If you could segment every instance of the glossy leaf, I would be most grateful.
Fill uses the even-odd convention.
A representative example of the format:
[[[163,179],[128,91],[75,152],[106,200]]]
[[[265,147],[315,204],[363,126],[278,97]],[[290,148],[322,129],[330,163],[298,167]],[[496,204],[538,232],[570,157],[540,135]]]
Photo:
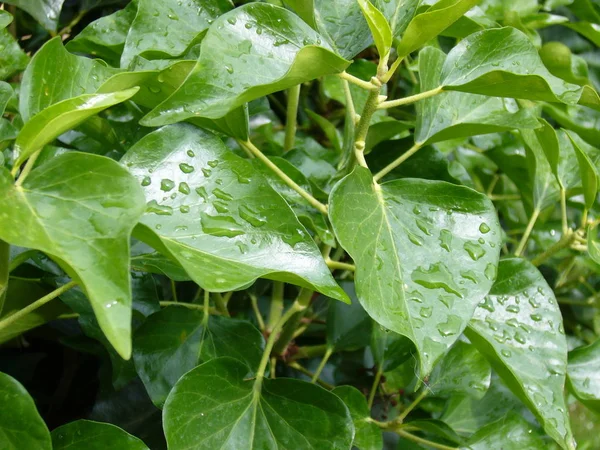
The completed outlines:
[[[142,122],[148,126],[155,126],[199,116],[215,119],[223,116],[234,108],[260,97],[324,75],[343,71],[349,63],[332,52],[318,34],[291,12],[272,5],[261,3],[253,3],[245,5],[219,17],[210,28],[202,42],[201,53],[196,67],[183,84],[171,97],[148,114]],[[254,70],[258,66],[262,67],[261,71]]]
[[[13,17],[11,14],[4,10],[0,10],[0,30],[4,29],[5,28],[13,21]]]
[[[436,396],[449,396],[453,394],[459,394],[466,393],[476,398],[482,398],[485,394],[490,385],[491,379],[491,367],[485,358],[471,345],[462,341],[458,341],[435,367],[429,379],[429,387]]]
[[[6,29],[0,29],[0,47],[2,50],[0,53],[0,80],[5,80],[16,73],[25,69],[30,58],[21,50],[18,43]]]
[[[560,310],[552,291],[538,270],[529,262],[515,258],[500,261],[498,277],[490,293],[477,309],[466,331],[467,337],[489,360],[494,368],[513,392],[523,401],[536,416],[548,434],[564,448],[574,448],[563,392],[567,367],[567,350]]]
[[[417,121],[415,133],[415,141],[422,144],[427,144],[445,140],[520,128],[524,129],[540,127],[536,117],[528,110],[519,108],[514,100],[459,92],[446,92],[424,100],[417,104]],[[439,86],[439,78],[446,55],[441,51],[432,47],[427,47],[419,53],[419,72],[421,76],[421,92],[433,89]]]
[[[263,338],[259,331],[247,321],[212,316],[204,323],[202,311],[173,306],[151,315],[134,335],[134,360],[137,371],[154,403],[159,407],[163,405],[169,393],[177,381],[187,372],[202,363],[221,356],[228,356],[244,363],[250,368],[258,367],[263,351]]]
[[[6,0],[4,3],[15,5],[28,13],[48,31],[57,31],[58,23],[63,4],[66,0]]]
[[[165,432],[169,448],[173,450],[213,448],[219,446],[226,448],[244,448],[248,449],[277,448],[313,449],[323,446],[337,450],[350,448],[354,434],[354,428],[349,411],[339,398],[314,384],[286,378],[264,379],[262,386],[247,377],[249,369],[245,364],[230,358],[216,358],[187,373],[176,385],[166,402],[163,416]]]
[[[148,450],[148,447],[139,439],[133,436],[116,426],[107,423],[103,423],[86,420],[79,420],[59,427],[52,431],[52,438],[53,450],[100,450],[110,448],[126,450]]]
[[[356,298],[356,295],[353,283],[342,283],[342,286],[352,300],[350,305],[335,301],[330,303],[327,316],[327,344],[332,348],[338,350],[347,350],[349,351],[366,347],[370,343],[371,337],[372,321]]]
[[[543,45],[539,52],[544,64],[552,74],[574,84],[583,85],[589,83],[588,76],[588,70],[587,65],[584,59],[572,53],[568,46],[560,42],[550,42]]]
[[[366,19],[372,35],[374,39],[376,47],[380,56],[383,57],[389,54],[392,44],[393,37],[391,28],[383,14],[368,0],[357,0],[358,3]]]
[[[189,0],[185,1],[167,0],[160,1],[146,0],[138,0],[137,12],[127,35],[121,60],[121,67],[127,68],[136,54],[151,59],[167,58],[182,55],[196,37],[206,30],[215,19],[231,9],[232,3],[228,0]]]
[[[551,74],[545,67],[536,49],[525,34],[512,27],[506,27],[481,31],[467,37],[450,51],[442,68],[441,83],[445,90],[454,90],[492,96],[518,98],[575,104],[579,100],[582,90],[580,86],[565,82]]]
[[[382,367],[383,372],[392,371],[409,359],[414,357],[415,350],[414,345],[411,340],[401,335],[388,330],[374,323],[371,338],[371,351],[376,365]]]
[[[413,17],[407,26],[397,48],[398,58],[403,58],[424,45],[454,23],[470,9],[479,2],[476,0],[440,0],[424,12]]]
[[[54,104],[37,114],[28,121],[20,132],[16,140],[15,145],[18,156],[15,163],[18,166],[34,153],[42,149],[45,145],[50,143],[61,134],[75,127],[94,115],[110,107],[129,99],[138,92],[138,88],[132,88],[127,90],[104,94],[86,94]]]
[[[358,167],[334,187],[330,197],[330,216],[338,241],[352,257],[357,267],[355,278],[358,298],[369,315],[383,326],[411,339],[417,347],[421,361],[420,370],[422,377],[428,375],[438,358],[455,342],[471,317],[476,306],[487,293],[494,280],[500,245],[500,230],[493,206],[486,197],[469,189],[441,182],[412,179],[397,180],[379,185],[373,183],[372,176],[366,169]]]
[[[365,396],[355,388],[351,386],[338,386],[331,392],[341,399],[349,410],[355,429],[355,434],[352,446],[360,450],[378,449],[383,448],[382,432],[376,424],[371,421],[370,411]]]
[[[250,164],[226,149],[223,143],[213,134],[188,125],[175,125],[165,127],[146,136],[129,150],[121,161],[144,187],[148,207],[135,234],[164,254],[169,255],[181,264],[193,280],[211,292],[224,292],[247,286],[260,276],[293,283],[315,289],[331,297],[346,300],[346,296],[333,279],[314,242],[299,222],[290,208]]]
[[[372,2],[380,12],[381,11],[387,20],[392,32],[394,41],[398,41],[408,25],[416,13],[420,2],[420,0],[399,0],[393,1],[379,0],[375,0]]]
[[[51,450],[52,446],[49,432],[47,427],[37,411],[36,406],[24,387],[16,380],[8,375],[0,372],[0,402],[6,407],[0,408],[0,432],[2,436],[2,448],[8,450],[19,450],[25,448],[44,450]]]
[[[469,439],[468,448],[475,450],[487,450],[496,446],[501,443],[503,450],[541,449],[547,447],[538,430],[534,430],[531,424],[517,414],[511,412],[505,417],[484,427],[476,433]]]
[[[597,195],[600,188],[599,186],[600,182],[599,177],[599,168],[595,165],[590,156],[592,149],[589,145],[584,142],[577,136],[567,131],[567,133],[572,143],[579,164],[579,168],[586,208],[590,209],[593,208],[596,203]]]
[[[131,295],[129,277],[129,237],[131,230],[143,211],[143,194],[134,178],[116,163],[108,158],[74,152],[70,152],[56,157],[31,172],[21,187],[14,187],[12,178],[6,169],[0,169],[0,209],[12,213],[0,216],[0,238],[12,244],[40,250],[54,258],[85,289],[101,327],[108,339],[123,358],[128,359],[131,351],[130,333],[131,325]]]
[[[585,405],[596,412],[600,412],[600,340],[589,345],[575,349],[569,353],[567,378],[570,391]]]

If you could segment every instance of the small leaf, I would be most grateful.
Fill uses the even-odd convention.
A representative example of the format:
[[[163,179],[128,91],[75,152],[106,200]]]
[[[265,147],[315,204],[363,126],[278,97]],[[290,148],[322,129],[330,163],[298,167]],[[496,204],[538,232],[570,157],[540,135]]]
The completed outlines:
[[[541,449],[547,447],[547,443],[543,440],[542,435],[538,430],[534,430],[531,424],[516,413],[510,412],[505,417],[482,428],[469,439],[468,444],[468,448],[474,450],[488,450],[495,447],[500,444],[503,450]]]
[[[355,434],[352,446],[360,450],[367,450],[383,448],[383,444],[382,433],[378,426],[371,420],[369,408],[365,396],[355,388],[351,386],[339,386],[332,390],[332,393],[339,397],[344,403],[349,411],[353,421],[355,430]]]
[[[420,0],[397,0],[393,1],[381,0],[373,0],[373,5],[384,15],[388,22],[392,32],[394,41],[399,41],[402,34],[415,15],[420,2]]]
[[[5,29],[0,29],[0,47],[2,50],[0,53],[0,80],[4,80],[25,69],[29,61],[27,54],[23,52],[18,43],[10,33]]]
[[[221,356],[228,356],[244,363],[250,368],[258,367],[263,351],[263,338],[259,331],[247,321],[211,316],[207,323],[203,322],[204,313],[181,306],[173,306],[164,309],[150,316],[134,335],[134,359],[136,369],[154,403],[159,407],[163,405],[169,393],[177,381],[187,372],[200,364]]]
[[[172,125],[148,134],[129,150],[121,161],[138,180],[146,191],[147,211],[136,230],[136,235],[157,250],[175,259],[201,287],[212,292],[224,292],[241,288],[262,277],[284,281],[318,290],[331,297],[346,300],[346,296],[333,279],[315,243],[302,226],[287,203],[273,190],[251,163],[230,152],[217,136],[189,125]]]
[[[7,0],[3,3],[14,5],[22,9],[28,13],[48,31],[57,31],[58,23],[63,4],[66,0]]]
[[[478,0],[440,0],[424,12],[414,16],[406,28],[397,48],[398,58],[403,58],[424,45],[454,23],[470,9],[480,1]]]
[[[411,340],[406,337],[383,328],[377,324],[374,324],[371,339],[371,343],[370,347],[375,362],[378,367],[382,367],[382,372],[387,372],[393,370],[402,364],[414,355],[415,351],[414,345]]]
[[[459,337],[477,305],[487,293],[493,282],[501,243],[500,230],[494,207],[486,197],[470,189],[442,182],[413,179],[404,179],[374,185],[370,171],[358,167],[335,186],[330,195],[330,217],[336,235],[340,243],[353,259],[357,267],[355,276],[358,298],[369,315],[381,325],[412,340],[418,349],[421,361],[421,377],[428,375],[435,362]]]
[[[262,385],[247,377],[249,369],[245,364],[230,358],[216,358],[198,367],[184,375],[171,392],[165,405],[163,418],[168,447],[173,450],[214,448],[218,447],[254,449],[274,448],[314,449],[324,447],[334,450],[350,449],[354,434],[354,428],[350,414],[342,401],[337,396],[313,384],[293,379],[280,378],[262,380]]]
[[[563,392],[567,365],[567,346],[560,311],[553,292],[537,269],[530,262],[514,258],[500,261],[498,277],[488,296],[479,306],[465,333],[471,342],[484,354],[507,385],[528,407],[536,416],[548,434],[564,448],[569,449],[574,448]]]
[[[463,40],[450,51],[442,69],[441,84],[445,90],[455,90],[485,95],[576,104],[581,95],[582,88],[555,77],[545,67],[536,49],[525,34],[512,27],[505,27],[480,31],[469,36]]]
[[[52,445],[49,431],[37,410],[34,402],[24,387],[16,380],[0,371],[0,400],[4,407],[0,409],[0,432],[3,436],[2,448],[8,450],[17,450],[26,448],[44,450],[52,450]]]
[[[330,303],[327,316],[327,332],[326,336],[328,346],[337,350],[351,351],[368,346],[371,338],[372,321],[356,298],[356,295],[353,283],[346,282],[341,285],[352,301],[351,305],[335,301]]]
[[[203,40],[198,64],[180,88],[168,99],[148,114],[141,122],[147,126],[158,126],[196,116],[215,119],[223,116],[233,109],[255,99],[328,74],[341,72],[348,66],[349,62],[334,54],[318,34],[291,12],[273,5],[262,3],[250,3],[242,6],[216,19]],[[259,72],[255,67],[262,67]]]
[[[11,213],[0,216],[0,238],[12,244],[40,250],[52,257],[85,289],[101,327],[108,339],[123,358],[128,359],[131,351],[130,331],[131,327],[131,295],[129,277],[129,237],[132,229],[143,211],[143,194],[134,178],[112,160],[99,156],[69,151],[32,170],[22,186],[16,187],[8,170],[0,168],[0,209]]]
[[[393,37],[391,28],[383,14],[368,0],[357,0],[370,29],[376,45],[379,54],[382,59],[389,54],[392,44]]]
[[[590,157],[590,154],[594,149],[578,137],[567,130],[567,134],[572,143],[578,160],[582,185],[586,208],[590,209],[594,207],[599,189],[599,178],[598,169]],[[596,154],[600,154],[600,152],[596,150]]]
[[[589,408],[600,413],[600,339],[595,342],[587,346],[576,348],[569,353],[567,378],[569,389],[581,402]]]
[[[13,21],[13,17],[11,14],[4,10],[0,10],[0,30],[4,29],[5,28]]]
[[[112,448],[121,450],[148,450],[148,447],[139,439],[133,436],[116,426],[108,423],[104,423],[85,420],[78,420],[56,428],[52,432],[52,438],[53,450],[100,450]]]
[[[588,254],[596,263],[600,264],[600,241],[598,238],[598,225],[594,226],[595,227],[589,226],[587,232],[587,236]]]

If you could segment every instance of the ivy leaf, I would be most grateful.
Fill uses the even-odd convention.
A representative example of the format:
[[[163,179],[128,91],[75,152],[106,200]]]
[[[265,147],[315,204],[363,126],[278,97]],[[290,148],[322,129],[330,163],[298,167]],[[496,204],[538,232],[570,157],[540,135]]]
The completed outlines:
[[[461,394],[466,393],[475,398],[482,398],[490,386],[491,378],[491,367],[487,360],[472,345],[462,341],[458,341],[454,345],[443,358],[435,367],[429,379],[429,387],[436,396],[450,396],[454,394]]]
[[[544,65],[536,49],[525,34],[512,27],[499,28],[484,30],[470,35],[453,48],[449,53],[442,69],[441,84],[445,90],[453,90],[500,97],[507,97],[573,104],[577,103],[583,90],[580,86],[568,83],[552,75]]]
[[[128,359],[131,352],[130,330],[131,326],[131,294],[129,278],[129,238],[131,230],[143,211],[143,194],[134,178],[115,162],[107,158],[89,154],[70,152],[56,157],[33,170],[21,186],[15,186],[9,172],[5,169],[0,169],[0,209],[12,212],[0,217],[0,239],[15,245],[36,249],[46,253],[57,261],[85,290],[90,300],[99,323],[107,338],[123,358]]]
[[[151,0],[138,0],[137,12],[127,35],[121,60],[121,67],[125,68],[129,66],[134,57],[138,55],[152,59],[169,58],[183,54],[196,37],[206,30],[215,19],[233,8],[230,0],[199,0],[183,1],[167,0],[158,2]]]
[[[375,42],[376,47],[380,56],[383,58],[389,54],[392,44],[393,37],[391,28],[387,21],[385,16],[368,0],[357,0],[358,3],[363,13]]]
[[[78,420],[56,428],[51,432],[52,440],[53,450],[100,450],[110,448],[115,448],[126,450],[148,450],[148,447],[139,439],[133,436],[116,426],[108,423],[104,423],[85,420]]]
[[[0,80],[4,80],[7,79],[16,73],[25,69],[29,61],[29,57],[23,52],[18,43],[8,31],[8,30],[0,28],[0,47],[2,50],[0,53]]]
[[[341,399],[349,410],[355,429],[355,435],[351,446],[361,450],[379,449],[383,447],[382,432],[376,424],[372,422],[369,408],[365,397],[357,388],[350,386],[340,386],[330,391]]]
[[[368,346],[371,339],[372,321],[356,298],[355,288],[353,283],[344,282],[342,286],[349,297],[353,300],[351,304],[345,304],[341,302],[331,302],[329,306],[326,323],[327,327],[326,337],[328,346],[333,349],[339,350],[350,351],[362,348]]]
[[[59,17],[65,0],[6,0],[4,3],[10,4],[21,8],[29,14],[48,31],[57,32]]]
[[[583,85],[589,83],[588,76],[588,71],[587,64],[584,59],[577,55],[572,54],[568,46],[560,42],[548,42],[543,45],[539,52],[541,58],[544,64],[552,74],[569,82],[574,84]]]
[[[412,340],[420,355],[421,378],[427,376],[438,358],[458,339],[477,305],[487,293],[494,280],[501,242],[500,229],[494,208],[488,198],[470,189],[442,182],[413,179],[404,179],[374,185],[370,171],[358,167],[335,186],[330,195],[330,219],[339,242],[354,260],[357,267],[355,278],[358,298],[369,315],[381,325]]]
[[[600,340],[596,340],[593,344],[577,348],[569,352],[567,377],[569,389],[581,402],[589,408],[600,413]]]
[[[428,144],[446,140],[503,131],[520,128],[526,129],[539,127],[539,123],[533,114],[527,109],[520,109],[514,100],[459,92],[446,92],[424,100],[417,104],[417,121],[415,133],[415,142],[422,144]],[[440,50],[433,47],[428,47],[419,52],[419,72],[421,76],[421,92],[439,87],[439,78],[446,55]]]
[[[0,431],[3,436],[2,449],[11,450],[17,450],[25,448],[48,450],[52,449],[50,434],[46,425],[37,410],[34,402],[25,389],[18,381],[0,371],[0,399],[3,405],[10,405],[10,408],[4,407],[0,409]]]
[[[291,12],[273,5],[262,3],[250,3],[242,6],[216,19],[203,40],[198,64],[180,88],[168,99],[148,114],[141,122],[147,126],[156,126],[171,123],[195,116],[200,116],[215,119],[223,116],[233,109],[252,100],[324,75],[343,71],[350,63],[334,54],[318,34]],[[257,72],[256,67],[263,68]]]
[[[377,366],[382,368],[382,372],[387,372],[395,369],[414,355],[414,345],[411,340],[401,335],[388,330],[378,325],[373,325],[370,348],[375,362]]]
[[[331,297],[346,300],[346,296],[333,279],[317,247],[285,201],[276,193],[250,163],[226,149],[221,140],[211,133],[188,125],[172,125],[148,134],[129,150],[121,161],[144,187],[148,204],[147,211],[136,231],[137,236],[162,253],[170,256],[182,265],[194,281],[211,292],[231,291],[248,285],[260,277],[289,282],[317,290]]]
[[[354,428],[350,414],[342,401],[333,394],[316,385],[298,380],[282,378],[262,380],[262,384],[247,377],[249,369],[245,364],[231,358],[224,357],[211,360],[185,374],[175,386],[168,398],[164,409],[163,420],[168,446],[173,450],[225,447],[237,448],[240,442],[246,449],[279,448],[311,449],[323,446],[333,449],[349,449],[354,435]]]
[[[373,3],[378,10],[385,16],[391,29],[394,41],[399,41],[402,34],[415,15],[420,2],[420,0],[398,0],[394,1],[376,0]]]
[[[56,103],[37,114],[28,121],[19,133],[15,143],[15,150],[18,156],[14,165],[21,165],[30,156],[41,149],[61,134],[75,127],[94,115],[110,107],[129,99],[138,92],[139,88],[131,88],[126,90],[105,94],[86,94]]]
[[[315,26],[315,9],[314,0],[283,0],[283,3],[287,5],[293,9],[299,17],[303,19],[309,25],[314,28]]]
[[[414,16],[406,28],[397,48],[398,58],[403,58],[421,47],[439,34],[459,19],[470,9],[477,4],[480,0],[440,0],[424,12]]]
[[[500,442],[502,446],[502,450],[514,450],[547,448],[547,443],[543,440],[540,431],[532,429],[532,425],[516,413],[510,412],[501,419],[482,428],[469,439],[468,444],[468,448],[474,450],[487,450],[491,448],[495,448]]]
[[[172,306],[164,309],[150,316],[134,335],[134,359],[136,369],[145,386],[148,393],[155,405],[162,407],[169,393],[177,381],[187,372],[202,363],[221,356],[228,356],[244,363],[251,368],[258,367],[263,351],[263,337],[253,325],[246,321],[212,316],[204,322],[202,312],[181,306]]]
[[[592,150],[591,146],[581,140],[578,136],[568,131],[565,133],[567,133],[575,151],[579,165],[581,179],[586,208],[589,209],[593,208],[596,203],[597,194],[599,190],[599,178],[598,169],[591,159],[589,154]]]
[[[546,432],[564,448],[575,449],[570,428],[563,392],[567,367],[567,347],[560,311],[553,292],[537,269],[530,263],[521,259],[513,258],[500,261],[497,279],[488,296],[479,306],[465,333],[471,342],[484,354],[507,385],[532,411],[543,426]]]

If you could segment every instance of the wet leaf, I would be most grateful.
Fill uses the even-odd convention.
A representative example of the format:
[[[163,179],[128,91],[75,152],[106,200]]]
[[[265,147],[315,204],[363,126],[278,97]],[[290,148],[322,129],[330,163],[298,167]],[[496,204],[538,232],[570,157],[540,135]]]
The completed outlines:
[[[570,391],[585,405],[596,412],[600,412],[600,339],[592,344],[582,347],[577,348],[569,353],[567,378]]]
[[[148,448],[142,441],[126,432],[118,427],[107,423],[96,422],[87,420],[79,420],[59,427],[53,430],[52,435],[53,450],[98,450],[110,448],[115,448],[126,450],[148,450]]]
[[[352,446],[361,450],[378,449],[383,447],[382,433],[378,426],[371,421],[370,411],[365,396],[355,388],[351,386],[339,386],[332,390],[332,393],[339,397],[345,404],[349,411],[353,421],[355,430],[355,434]]]

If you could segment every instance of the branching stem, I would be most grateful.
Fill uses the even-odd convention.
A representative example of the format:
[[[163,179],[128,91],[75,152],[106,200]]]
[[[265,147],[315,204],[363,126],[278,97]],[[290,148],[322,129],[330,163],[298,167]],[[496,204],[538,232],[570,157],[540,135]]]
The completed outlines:
[[[415,143],[412,147],[403,154],[400,157],[393,161],[381,170],[374,176],[374,180],[377,182],[382,178],[409,158],[413,155],[422,147],[422,143]]]
[[[294,147],[297,128],[297,120],[299,100],[301,88],[300,84],[293,87],[288,90],[286,117],[285,137],[284,144],[284,151],[286,152],[290,150]]]
[[[386,109],[405,105],[414,103],[418,101],[432,97],[438,95],[443,92],[443,88],[439,87],[434,89],[410,96],[395,100],[387,101],[380,103],[377,108],[380,109]]]

